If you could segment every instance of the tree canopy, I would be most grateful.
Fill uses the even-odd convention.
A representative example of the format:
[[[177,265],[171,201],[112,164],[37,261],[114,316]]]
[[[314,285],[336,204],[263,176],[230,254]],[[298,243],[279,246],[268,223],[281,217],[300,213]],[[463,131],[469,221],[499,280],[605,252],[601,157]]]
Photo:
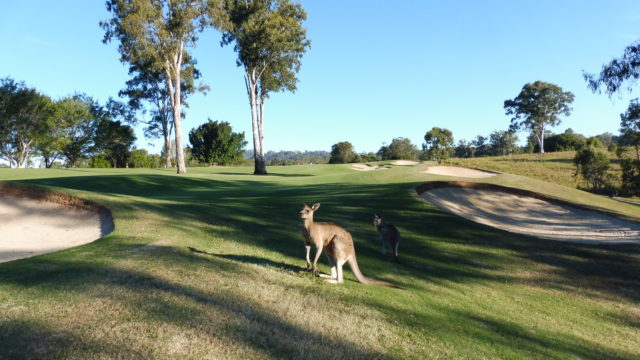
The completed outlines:
[[[347,141],[342,141],[344,142],[339,142],[333,145],[331,151],[329,161],[330,164],[334,164],[351,163],[357,161],[358,155],[354,152],[353,147],[351,143]]]
[[[51,121],[52,102],[50,98],[41,94],[34,88],[27,87],[23,82],[18,82],[8,77],[0,80],[0,157],[9,162],[10,166],[21,168],[25,166],[33,147],[38,140],[44,137],[49,129],[49,121]]]
[[[620,90],[625,81],[630,80],[628,87],[630,91],[640,76],[640,41],[637,41],[626,47],[621,57],[614,59],[607,64],[603,65],[599,74],[582,73],[590,89],[595,92],[599,92],[602,86],[606,93],[610,96]]]
[[[229,123],[224,121],[220,122],[209,119],[207,122],[191,130],[189,134],[189,138],[191,145],[191,155],[201,162],[213,165],[228,165],[242,159],[245,147],[247,143],[244,139],[244,133],[234,133]]]
[[[511,130],[515,131],[523,128],[529,130],[536,139],[538,143],[541,153],[544,153],[544,138],[546,128],[556,126],[561,123],[560,115],[569,116],[572,110],[570,106],[574,99],[574,95],[570,92],[565,92],[557,85],[541,81],[535,81],[537,82],[525,84],[517,97],[511,100],[504,101],[504,108],[507,115],[513,115],[511,122]]]
[[[426,133],[424,137],[425,143],[423,146],[423,150],[427,153],[428,157],[436,160],[439,164],[453,154],[454,150],[454,140],[452,132],[448,129],[434,127]]]
[[[181,135],[182,104],[183,100],[182,87],[183,79],[189,78],[189,72],[195,70],[191,67],[184,68],[185,59],[190,58],[186,48],[196,45],[197,35],[202,28],[204,7],[203,2],[188,0],[107,0],[107,10],[114,15],[111,19],[100,23],[105,32],[104,43],[115,39],[119,41],[120,60],[124,63],[128,63],[137,71],[150,72],[149,79],[156,75],[161,76],[172,107],[172,116],[175,132],[177,172],[181,174],[186,173]]]
[[[417,160],[419,155],[419,151],[415,145],[411,143],[410,139],[401,137],[393,139],[391,143],[387,146],[383,146],[379,149],[378,154],[382,160],[395,160],[399,159],[410,160]]]

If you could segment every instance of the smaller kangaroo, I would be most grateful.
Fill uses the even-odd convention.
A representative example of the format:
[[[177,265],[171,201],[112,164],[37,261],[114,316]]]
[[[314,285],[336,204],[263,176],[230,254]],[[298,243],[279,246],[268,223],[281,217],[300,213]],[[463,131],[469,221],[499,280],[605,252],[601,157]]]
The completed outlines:
[[[387,245],[391,250],[394,258],[397,263],[400,263],[398,259],[398,248],[400,241],[400,233],[396,227],[392,224],[388,223],[384,223],[382,218],[374,213],[374,218],[373,223],[377,229],[382,248],[381,249],[382,253],[386,255]]]
[[[356,278],[360,283],[372,285],[379,285],[402,289],[395,285],[386,282],[368,279],[361,272],[357,264],[354,245],[351,234],[345,229],[333,223],[327,222],[314,222],[313,217],[315,211],[321,206],[317,203],[310,207],[305,204],[300,212],[300,216],[303,221],[303,225],[301,231],[305,242],[307,267],[311,269],[315,274],[318,274],[317,262],[323,249],[326,248],[326,252],[331,269],[331,276],[321,275],[323,277],[330,277],[327,281],[334,284],[338,284],[343,282],[343,274],[342,267],[347,262]],[[309,257],[310,250],[312,243],[316,248],[316,255],[312,264]]]

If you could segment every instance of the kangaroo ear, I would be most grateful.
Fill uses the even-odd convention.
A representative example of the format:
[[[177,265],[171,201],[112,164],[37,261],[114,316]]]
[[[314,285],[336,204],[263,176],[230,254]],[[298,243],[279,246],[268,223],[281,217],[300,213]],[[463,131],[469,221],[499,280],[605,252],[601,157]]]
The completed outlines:
[[[308,205],[305,203],[301,203],[303,204],[303,208],[308,208]]]
[[[320,207],[320,203],[315,203],[317,204],[315,204],[310,208],[314,211],[316,210]]]

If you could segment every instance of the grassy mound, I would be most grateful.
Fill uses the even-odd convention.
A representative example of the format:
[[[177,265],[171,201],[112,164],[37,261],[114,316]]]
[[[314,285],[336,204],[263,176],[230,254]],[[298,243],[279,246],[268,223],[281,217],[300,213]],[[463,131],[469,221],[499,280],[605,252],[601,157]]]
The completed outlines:
[[[355,172],[347,165],[318,165],[272,168],[268,176],[252,176],[250,168],[192,168],[188,176],[176,176],[172,170],[14,170],[0,170],[0,181],[46,187],[103,204],[112,211],[117,230],[105,238],[81,247],[0,265],[0,357],[81,359],[120,358],[356,359],[495,358],[636,358],[640,356],[640,246],[624,245],[602,247],[545,241],[498,231],[445,213],[418,198],[413,188],[427,181],[452,179],[420,173],[427,166],[393,167],[386,171]],[[344,286],[332,286],[306,272],[298,215],[302,202],[322,203],[315,220],[336,222],[353,232],[360,268],[366,276],[399,284],[407,291],[361,285],[348,270]],[[502,174],[485,180],[491,183],[542,193],[640,220],[640,208],[551,183],[516,175]],[[380,253],[372,220],[374,212],[381,214],[401,230],[400,265]],[[323,256],[321,270],[328,270]]]

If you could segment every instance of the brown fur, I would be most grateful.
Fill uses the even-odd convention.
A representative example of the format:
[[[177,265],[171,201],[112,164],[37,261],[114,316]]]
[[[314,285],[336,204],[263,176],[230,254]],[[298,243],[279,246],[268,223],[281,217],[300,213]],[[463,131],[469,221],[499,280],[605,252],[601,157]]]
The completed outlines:
[[[314,222],[313,217],[314,212],[319,208],[320,204],[318,203],[309,208],[305,203],[300,213],[303,223],[301,231],[305,243],[306,251],[306,255],[307,269],[313,271],[314,274],[319,274],[317,267],[317,262],[324,248],[331,268],[331,274],[328,281],[335,284],[343,282],[343,277],[342,268],[345,263],[348,263],[357,280],[364,284],[387,286],[397,288],[400,287],[386,282],[368,279],[362,274],[358,266],[356,258],[354,244],[351,234],[345,229],[333,223],[327,222]],[[312,264],[309,257],[311,245],[315,245],[316,251],[313,263]]]

